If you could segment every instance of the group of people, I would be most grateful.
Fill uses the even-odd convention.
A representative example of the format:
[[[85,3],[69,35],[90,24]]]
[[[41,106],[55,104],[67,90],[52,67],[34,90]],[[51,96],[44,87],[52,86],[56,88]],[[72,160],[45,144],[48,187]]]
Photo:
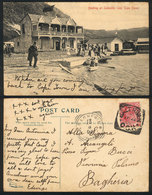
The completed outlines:
[[[11,44],[4,44],[4,54],[8,55],[10,58],[11,54],[12,53],[14,52],[14,47],[11,46]]]
[[[77,55],[80,56],[85,56],[86,54],[91,57],[100,56],[102,55],[100,54],[104,54],[104,55],[106,54],[105,51],[107,48],[105,45],[94,44],[90,44],[86,45],[87,44],[82,44],[78,47],[78,51]]]
[[[101,46],[97,44],[94,45],[94,44],[91,45],[90,43],[89,47],[89,51],[88,55],[91,57],[98,56],[100,56],[101,52],[102,53],[106,54],[104,52],[104,46],[103,45]]]
[[[78,56],[85,56],[86,54],[92,58],[96,59],[98,56],[98,58],[101,57],[101,56],[106,54],[105,51],[107,48],[106,49],[105,45],[93,44],[80,44],[77,49],[78,52],[77,53]],[[31,45],[28,51],[28,54],[29,66],[32,66],[32,60],[34,57],[34,63],[33,67],[35,68],[37,66],[38,54],[38,50],[36,44],[36,42],[34,42],[32,46]],[[70,47],[68,47],[67,50],[67,55],[70,55]]]
[[[87,52],[87,55],[93,58],[98,57],[102,56],[101,55],[101,54],[105,54],[104,51],[106,49],[104,45],[92,44],[80,44],[77,49],[78,52],[77,53],[78,56],[85,56]],[[29,47],[28,52],[28,58],[27,58],[29,62],[29,66],[32,66],[32,61],[34,57],[34,63],[33,67],[35,68],[37,66],[38,54],[38,50],[36,44],[36,42],[35,42]],[[10,57],[11,53],[11,48],[12,47],[8,46],[5,49],[5,51]],[[69,49],[67,50],[68,52],[68,56],[69,54]]]

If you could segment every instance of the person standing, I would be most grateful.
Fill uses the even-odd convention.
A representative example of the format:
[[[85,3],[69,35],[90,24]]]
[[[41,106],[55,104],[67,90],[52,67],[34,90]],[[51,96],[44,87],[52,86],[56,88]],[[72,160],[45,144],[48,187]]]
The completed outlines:
[[[67,55],[71,55],[70,50],[70,46],[68,44],[66,49],[67,51]]]
[[[6,45],[6,54],[9,56],[7,57],[11,57],[11,48],[10,44],[8,45]]]
[[[93,47],[89,46],[89,50],[88,54],[91,58],[91,54],[92,48]]]
[[[77,56],[80,56],[81,52],[81,45],[78,45],[78,49]]]
[[[100,56],[100,49],[101,51],[100,45],[98,45],[98,56]]]
[[[31,47],[30,45],[30,48],[28,50],[28,54],[29,66],[32,66],[32,60],[34,56],[34,63],[33,67],[35,68],[37,64],[38,56],[37,58],[38,54],[38,50],[36,44],[36,43],[35,41]]]

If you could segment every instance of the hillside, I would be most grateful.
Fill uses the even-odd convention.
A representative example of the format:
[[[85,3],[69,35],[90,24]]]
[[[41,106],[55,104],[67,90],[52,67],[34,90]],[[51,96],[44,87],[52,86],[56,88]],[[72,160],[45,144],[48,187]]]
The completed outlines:
[[[135,40],[139,37],[147,38],[149,36],[149,32],[148,28],[144,27],[142,28],[135,28],[127,29],[117,30],[117,33],[119,37],[123,40]],[[105,30],[91,30],[85,29],[85,35],[86,39],[99,39],[105,37],[113,37],[115,34],[116,30],[107,31]]]
[[[20,26],[18,25],[20,21],[27,13],[34,14],[39,14],[37,15],[43,14],[43,9],[47,7],[51,7],[49,5],[43,2],[39,2],[35,3],[31,2],[3,2],[3,35],[4,41],[7,41],[17,36],[18,36],[20,30]],[[58,9],[58,8],[54,7],[53,12],[59,17],[69,17]]]
[[[43,14],[43,8],[47,7],[51,7],[49,5],[43,2],[35,2],[37,3],[29,2],[4,2],[3,5],[3,37],[4,41],[8,41],[13,38],[19,35],[20,31],[19,21],[28,13],[35,14]],[[120,30],[117,31],[119,37],[124,40],[135,40],[139,37],[148,37],[148,28],[136,28]],[[115,30],[109,31],[103,30],[105,29],[97,30],[93,30],[85,29],[85,38],[88,39],[99,39],[105,37],[113,37],[116,31]],[[59,17],[68,17],[68,16],[58,9],[59,8],[54,7],[53,12]]]

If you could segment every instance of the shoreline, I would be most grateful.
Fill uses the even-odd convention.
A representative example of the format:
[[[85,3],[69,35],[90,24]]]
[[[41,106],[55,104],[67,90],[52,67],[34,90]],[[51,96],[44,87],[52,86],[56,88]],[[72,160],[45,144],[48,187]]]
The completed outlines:
[[[86,67],[82,65],[81,66],[69,69],[68,67],[63,67],[68,71],[61,69],[63,68],[59,65],[61,60],[69,59],[74,56],[67,56],[65,52],[44,52],[39,55],[38,62],[38,68],[29,67],[27,59],[27,54],[13,54],[10,58],[5,56],[4,57],[4,83],[5,95],[54,95],[52,96],[58,95],[60,96],[65,95],[92,96],[97,95],[95,96],[130,95],[139,95],[148,94],[148,79],[147,75],[148,69],[148,54],[139,54],[135,56],[115,56],[105,64],[99,64],[98,70],[91,72],[87,71]],[[11,85],[20,85],[14,77],[25,77],[29,74],[32,81],[29,85],[27,89],[27,82],[22,82],[21,88],[11,86],[7,87],[9,81]],[[35,85],[33,86],[30,89],[30,85]],[[134,66],[130,65],[133,64]]]

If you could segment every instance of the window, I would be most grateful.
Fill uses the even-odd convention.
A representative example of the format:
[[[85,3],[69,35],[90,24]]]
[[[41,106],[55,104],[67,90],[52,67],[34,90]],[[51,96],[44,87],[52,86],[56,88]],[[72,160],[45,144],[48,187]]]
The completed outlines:
[[[33,31],[36,31],[37,29],[37,25],[33,25]]]
[[[70,48],[74,48],[74,40],[70,40]]]
[[[20,43],[18,41],[17,44],[18,48],[20,45]]]
[[[76,33],[80,34],[83,33],[83,29],[81,28],[77,28],[77,29]]]
[[[26,25],[22,24],[22,33],[25,34],[25,26]]]

